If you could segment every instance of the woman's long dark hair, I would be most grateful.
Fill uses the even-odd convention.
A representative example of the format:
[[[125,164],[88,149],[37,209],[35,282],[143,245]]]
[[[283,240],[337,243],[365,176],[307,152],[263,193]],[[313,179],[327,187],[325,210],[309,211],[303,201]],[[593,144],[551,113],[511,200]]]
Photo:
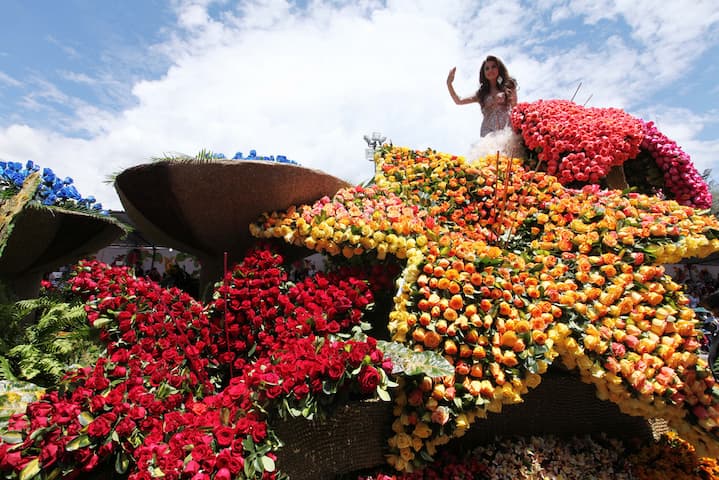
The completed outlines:
[[[497,64],[499,72],[498,81],[498,88],[508,97],[512,91],[516,91],[518,88],[517,80],[509,75],[507,67],[504,64],[498,57],[490,55],[483,62],[480,68],[479,74],[480,86],[477,92],[477,97],[481,106],[483,107],[486,98],[490,91],[491,85],[485,76],[484,69],[485,66],[488,61],[493,61]],[[500,85],[499,81],[500,77],[502,80]]]

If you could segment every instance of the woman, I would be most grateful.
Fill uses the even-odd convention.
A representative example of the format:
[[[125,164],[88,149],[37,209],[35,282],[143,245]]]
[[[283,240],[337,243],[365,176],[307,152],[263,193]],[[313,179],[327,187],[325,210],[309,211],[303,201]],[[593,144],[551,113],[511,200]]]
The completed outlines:
[[[451,69],[447,78],[447,87],[452,98],[457,105],[462,105],[479,102],[483,115],[480,135],[483,137],[491,132],[500,130],[509,125],[509,114],[512,108],[517,102],[517,93],[518,86],[516,80],[510,76],[506,67],[500,59],[490,55],[482,63],[479,74],[480,85],[478,90],[472,97],[460,98],[454,90],[453,83],[456,71],[456,66]]]

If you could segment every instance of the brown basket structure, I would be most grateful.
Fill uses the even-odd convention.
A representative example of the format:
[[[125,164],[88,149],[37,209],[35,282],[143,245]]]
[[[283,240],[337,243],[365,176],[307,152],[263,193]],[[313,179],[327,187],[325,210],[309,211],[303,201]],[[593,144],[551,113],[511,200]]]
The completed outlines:
[[[525,395],[523,403],[505,406],[500,414],[489,413],[486,419],[478,419],[463,437],[454,440],[444,447],[454,451],[470,449],[493,441],[498,437],[552,435],[562,437],[602,434],[623,440],[650,442],[668,430],[665,420],[630,416],[621,412],[615,404],[598,399],[593,385],[582,383],[575,373],[552,370],[542,376],[542,384]],[[393,404],[389,402],[367,401],[350,403],[338,408],[328,419],[321,421],[309,421],[299,418],[276,422],[274,428],[285,445],[278,453],[277,467],[293,479],[312,480],[332,479],[339,475],[386,464],[387,440],[391,434],[392,412]]]
[[[387,440],[391,435],[392,412],[393,402],[373,401],[354,402],[338,407],[327,419],[309,421],[301,417],[277,422],[274,427],[277,434],[284,444],[278,453],[277,467],[292,479],[315,480],[333,479],[338,475],[383,465],[386,461],[384,456],[387,448]]]

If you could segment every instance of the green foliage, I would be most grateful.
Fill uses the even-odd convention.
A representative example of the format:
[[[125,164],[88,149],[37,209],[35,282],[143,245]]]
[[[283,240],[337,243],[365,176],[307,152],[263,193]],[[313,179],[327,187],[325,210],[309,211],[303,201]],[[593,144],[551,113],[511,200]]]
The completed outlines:
[[[378,341],[377,346],[383,353],[383,354],[391,359],[394,367],[394,373],[402,372],[406,375],[412,376],[419,375],[426,375],[432,377],[440,377],[454,375],[454,368],[446,359],[436,352],[432,351],[427,351],[417,352],[400,343],[396,342]]]
[[[42,386],[54,386],[70,366],[78,364],[85,365],[94,363],[104,348],[99,341],[99,331],[90,326],[82,304],[75,304],[51,297],[42,297],[37,299],[23,300],[12,303],[0,302],[0,379],[29,381]]]

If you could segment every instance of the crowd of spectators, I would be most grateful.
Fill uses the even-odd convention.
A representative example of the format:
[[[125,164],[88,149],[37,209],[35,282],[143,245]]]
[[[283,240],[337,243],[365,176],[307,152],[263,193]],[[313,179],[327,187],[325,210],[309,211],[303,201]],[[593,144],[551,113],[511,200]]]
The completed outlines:
[[[672,275],[673,279],[677,282],[684,285],[684,290],[690,301],[690,306],[695,307],[700,304],[708,297],[719,290],[719,273],[715,273],[707,267],[688,264],[689,265],[677,265]]]

